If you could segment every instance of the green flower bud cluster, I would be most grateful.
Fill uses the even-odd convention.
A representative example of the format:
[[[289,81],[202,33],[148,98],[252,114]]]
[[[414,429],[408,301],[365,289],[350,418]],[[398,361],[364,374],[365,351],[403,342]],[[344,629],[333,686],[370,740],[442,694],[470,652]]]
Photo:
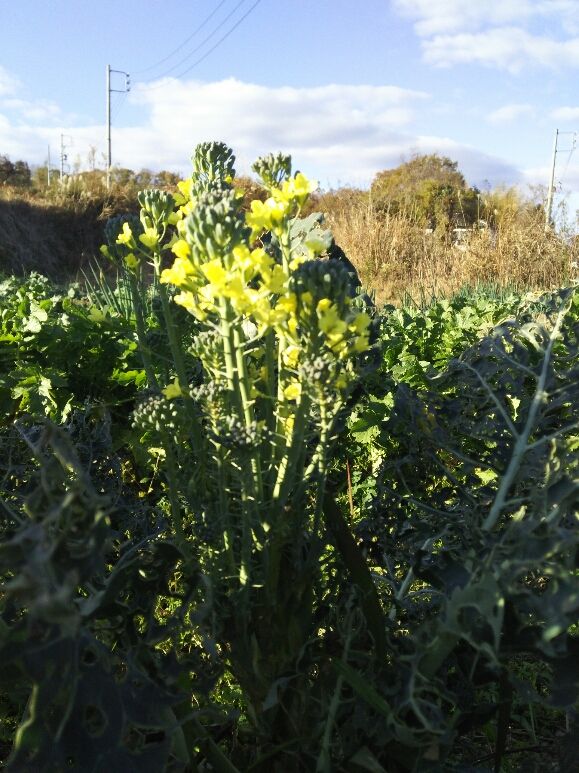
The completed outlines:
[[[331,298],[333,303],[339,306],[343,306],[349,295],[350,278],[347,268],[337,261],[329,261],[311,260],[300,264],[290,279],[290,290],[296,293],[298,297],[305,293],[310,293],[315,303],[322,298]]]
[[[170,401],[160,395],[151,395],[143,400],[133,411],[132,422],[133,428],[143,431],[168,432],[174,441],[178,443],[180,431],[183,425],[184,417],[180,405],[175,401]]]
[[[138,201],[141,207],[141,214],[140,218],[144,228],[151,228],[162,229],[169,223],[169,219],[173,212],[175,207],[175,201],[172,195],[166,192],[154,189],[148,189],[139,192],[137,195]]]
[[[261,436],[260,429],[257,423],[253,422],[249,427],[247,426],[235,416],[227,416],[221,420],[214,434],[215,441],[226,448],[242,451],[247,451],[252,449],[260,442]]]
[[[192,158],[193,172],[192,176],[194,193],[198,196],[216,187],[231,187],[231,181],[235,175],[234,163],[235,157],[232,151],[224,142],[206,142],[198,144]]]
[[[333,372],[335,369],[335,362],[321,355],[307,358],[299,365],[299,373],[303,381],[309,385],[318,387],[319,386],[334,381]]]
[[[222,338],[218,331],[212,330],[206,330],[197,334],[189,349],[190,353],[201,361],[206,371],[215,372],[221,370],[222,358]]]
[[[335,358],[331,358],[324,354],[309,354],[298,367],[298,376],[304,390],[314,398],[314,404],[323,401],[332,403],[336,398],[336,386],[344,372]]]
[[[216,405],[221,402],[225,391],[225,382],[220,382],[216,380],[211,380],[189,389],[189,395],[196,403],[205,403],[209,405]]]
[[[265,187],[269,189],[279,187],[283,181],[290,178],[292,169],[291,156],[285,154],[280,153],[276,154],[269,154],[256,160],[252,166],[252,170],[260,177]]]
[[[234,191],[230,190],[218,194],[211,192],[203,194],[198,200],[196,209],[185,219],[185,238],[190,246],[194,263],[203,263],[209,258],[210,260],[231,258],[233,248],[245,241],[248,237],[249,231],[245,223],[245,216],[240,207],[239,199]]]

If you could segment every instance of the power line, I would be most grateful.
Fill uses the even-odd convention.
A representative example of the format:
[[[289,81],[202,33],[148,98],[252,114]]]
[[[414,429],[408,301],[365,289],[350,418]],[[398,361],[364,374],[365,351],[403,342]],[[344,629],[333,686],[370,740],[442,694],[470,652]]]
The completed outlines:
[[[256,0],[248,10],[217,42],[201,57],[184,71],[175,77],[180,78],[182,77],[203,61],[223,42],[234,32],[237,28],[251,13],[262,0]]]
[[[555,191],[555,175],[557,154],[562,152],[558,145],[559,137],[563,135],[573,135],[572,147],[569,152],[569,156],[565,167],[564,174],[566,173],[569,162],[576,145],[576,138],[577,132],[560,132],[557,128],[555,133],[552,157],[551,171],[545,208],[545,230],[549,231],[552,225],[551,215],[552,215],[553,202]]]
[[[111,121],[113,121],[119,114],[123,108],[126,103],[127,96],[128,92],[124,90],[117,99],[116,104],[112,107],[111,112]]]
[[[246,1],[247,0],[239,0],[234,7],[229,13],[197,46],[184,57],[171,67],[155,77],[154,80],[164,77],[178,68],[205,45],[225,24]]]
[[[563,186],[562,185],[567,172],[572,155],[576,148],[577,142],[577,133],[573,132],[572,146],[569,151],[566,163],[562,174],[559,179],[559,185]]]
[[[111,132],[111,92],[126,92],[130,91],[130,74],[124,71],[116,70],[111,69],[110,64],[107,64],[106,69],[106,120],[107,142],[106,177],[106,186],[108,191],[110,184],[110,172],[112,163]],[[124,75],[125,83],[124,89],[116,89],[111,87],[111,73]]]
[[[165,57],[152,65],[141,70],[133,71],[133,74],[138,75],[151,70],[162,64],[172,57],[176,53],[182,49],[197,33],[201,31],[204,27],[225,3],[228,0],[221,0],[215,8],[203,21],[185,40],[185,41],[172,51]]]
[[[253,4],[223,36],[204,54],[197,60],[190,65],[182,72],[174,77],[178,78],[182,77],[203,61],[225,40],[230,36],[233,32],[255,8],[262,0],[256,0]],[[222,21],[201,43],[179,62],[168,70],[154,79],[157,80],[164,77],[176,69],[204,46],[225,24],[246,0],[240,0],[229,14]],[[165,84],[162,83],[143,88],[140,90],[152,90],[163,87]]]

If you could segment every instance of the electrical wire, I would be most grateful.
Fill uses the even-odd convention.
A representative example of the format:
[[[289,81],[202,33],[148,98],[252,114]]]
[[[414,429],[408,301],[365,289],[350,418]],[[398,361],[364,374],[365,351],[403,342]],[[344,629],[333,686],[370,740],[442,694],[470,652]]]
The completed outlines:
[[[256,0],[253,4],[239,20],[200,58],[177,76],[175,77],[180,78],[187,74],[195,67],[203,61],[223,42],[231,35],[244,20],[248,17],[261,1],[262,0]]]
[[[204,54],[180,73],[173,77],[180,78],[186,74],[203,61],[225,40],[230,36],[233,32],[249,15],[262,0],[257,0],[253,4],[221,38]],[[164,77],[176,69],[204,46],[226,23],[246,0],[240,0],[233,9],[209,35],[194,49],[183,59],[164,73],[156,77],[154,81]],[[164,83],[141,87],[141,91],[155,90],[157,88],[163,87]],[[137,85],[152,82],[150,81],[137,81]]]
[[[187,43],[191,41],[194,36],[203,29],[203,28],[224,4],[228,0],[221,0],[215,8],[191,34],[185,39],[183,43],[173,50],[167,56],[146,68],[132,72],[133,75],[139,75],[143,73],[148,72],[153,69],[169,60],[172,56],[183,48]]]
[[[559,185],[562,189],[563,182],[568,169],[569,165],[572,155],[576,148],[577,140],[577,134],[573,132],[573,140],[571,149],[569,151],[566,163],[562,174],[559,179]]]
[[[128,92],[124,90],[120,95],[112,109],[110,119],[112,124],[113,119],[117,117],[122,110],[126,103]]]
[[[155,76],[154,81],[162,78],[171,73],[182,65],[204,46],[226,23],[247,0],[239,0],[234,7],[224,19],[190,52],[176,63],[159,75]]]

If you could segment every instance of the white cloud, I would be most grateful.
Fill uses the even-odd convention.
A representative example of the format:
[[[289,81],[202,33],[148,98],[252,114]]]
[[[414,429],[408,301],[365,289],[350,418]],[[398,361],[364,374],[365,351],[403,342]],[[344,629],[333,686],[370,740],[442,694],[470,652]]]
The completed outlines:
[[[530,104],[508,104],[510,105],[505,105],[490,113],[487,117],[487,121],[492,124],[499,125],[512,123],[518,119],[526,117],[531,117],[535,114],[535,110]]]
[[[423,40],[422,45],[426,61],[438,66],[466,63],[477,63],[518,72],[525,66],[534,65],[554,68],[579,67],[579,17],[577,0],[393,0],[395,8],[403,15],[413,20],[416,32]]]
[[[16,92],[19,86],[19,81],[0,65],[0,96],[10,95]]]
[[[391,87],[327,85],[315,88],[271,88],[232,79],[211,83],[167,79],[157,88],[135,90],[131,96],[132,106],[144,113],[137,126],[113,127],[113,163],[130,168],[168,169],[188,174],[190,153],[198,142],[210,139],[222,140],[230,144],[236,154],[238,173],[248,173],[252,162],[261,154],[281,150],[292,154],[295,167],[319,179],[323,187],[339,184],[366,185],[379,170],[395,166],[414,152],[440,152],[458,161],[469,182],[477,184],[488,178],[492,183],[517,181],[519,174],[513,166],[446,138],[425,135],[420,129],[415,114],[418,106],[430,105],[427,93]],[[49,142],[56,157],[61,132],[71,136],[68,153],[70,162],[78,155],[86,162],[89,146],[97,146],[97,160],[102,159],[104,126],[71,124],[59,126],[19,119],[18,128],[5,116],[0,116],[0,147],[13,158],[22,158],[34,163],[44,162]]]
[[[368,158],[375,153],[367,149],[396,143],[400,132],[412,124],[415,117],[415,107],[429,99],[425,93],[388,86],[345,86],[336,84],[311,88],[272,88],[231,79],[213,83],[188,82],[166,79],[162,88],[135,90],[133,100],[149,112],[148,132],[153,150],[157,152],[159,136],[165,138],[164,143],[172,156],[166,160],[173,166],[181,164],[196,143],[207,138],[221,138],[235,148],[241,163],[249,170],[249,164],[260,154],[280,149],[293,154],[298,165],[303,166],[313,160],[316,167],[328,167],[330,159],[338,161],[341,169],[355,176],[369,175],[370,160],[365,168],[358,166],[362,158]],[[140,147],[131,130],[120,130],[116,132],[118,146],[124,156],[129,157]]]
[[[60,108],[54,103],[47,100],[41,100],[37,102],[33,102],[17,98],[9,98],[0,101],[1,108],[14,112],[24,119],[31,121],[54,121],[62,120],[62,114]]]
[[[425,60],[439,66],[447,66],[460,63],[476,63],[508,70],[512,72],[520,72],[528,65],[537,64],[542,66],[555,68],[568,67],[579,67],[579,38],[560,41],[547,37],[534,35],[524,30],[514,27],[502,27],[476,33],[464,33],[453,35],[439,35],[424,43]]]
[[[394,0],[394,6],[404,15],[415,20],[415,31],[422,37],[458,32],[466,30],[477,30],[488,26],[503,25],[521,21],[532,15],[535,3],[530,0],[475,0]]]
[[[552,111],[551,116],[553,119],[562,121],[567,122],[571,122],[571,121],[579,123],[579,107],[563,106]]]

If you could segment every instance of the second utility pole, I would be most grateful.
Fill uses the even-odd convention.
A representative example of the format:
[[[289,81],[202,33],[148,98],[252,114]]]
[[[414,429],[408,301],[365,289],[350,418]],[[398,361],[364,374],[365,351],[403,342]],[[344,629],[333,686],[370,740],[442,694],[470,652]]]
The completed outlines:
[[[545,212],[545,230],[548,231],[551,226],[551,219],[554,190],[554,184],[556,161],[557,149],[559,130],[556,129],[555,134],[553,152],[552,165]]]
[[[116,70],[112,70],[109,63],[106,66],[106,114],[107,150],[106,173],[106,186],[108,190],[110,186],[110,174],[112,163],[111,138],[111,95],[112,91],[124,93],[130,91],[130,78],[129,74],[123,71]],[[118,73],[125,76],[125,89],[111,89],[111,73]]]
[[[111,69],[109,64],[107,64],[106,69],[106,115],[107,137],[107,153],[106,176],[106,186],[108,190],[110,186],[110,172],[112,156],[111,151],[111,100],[110,77]]]

